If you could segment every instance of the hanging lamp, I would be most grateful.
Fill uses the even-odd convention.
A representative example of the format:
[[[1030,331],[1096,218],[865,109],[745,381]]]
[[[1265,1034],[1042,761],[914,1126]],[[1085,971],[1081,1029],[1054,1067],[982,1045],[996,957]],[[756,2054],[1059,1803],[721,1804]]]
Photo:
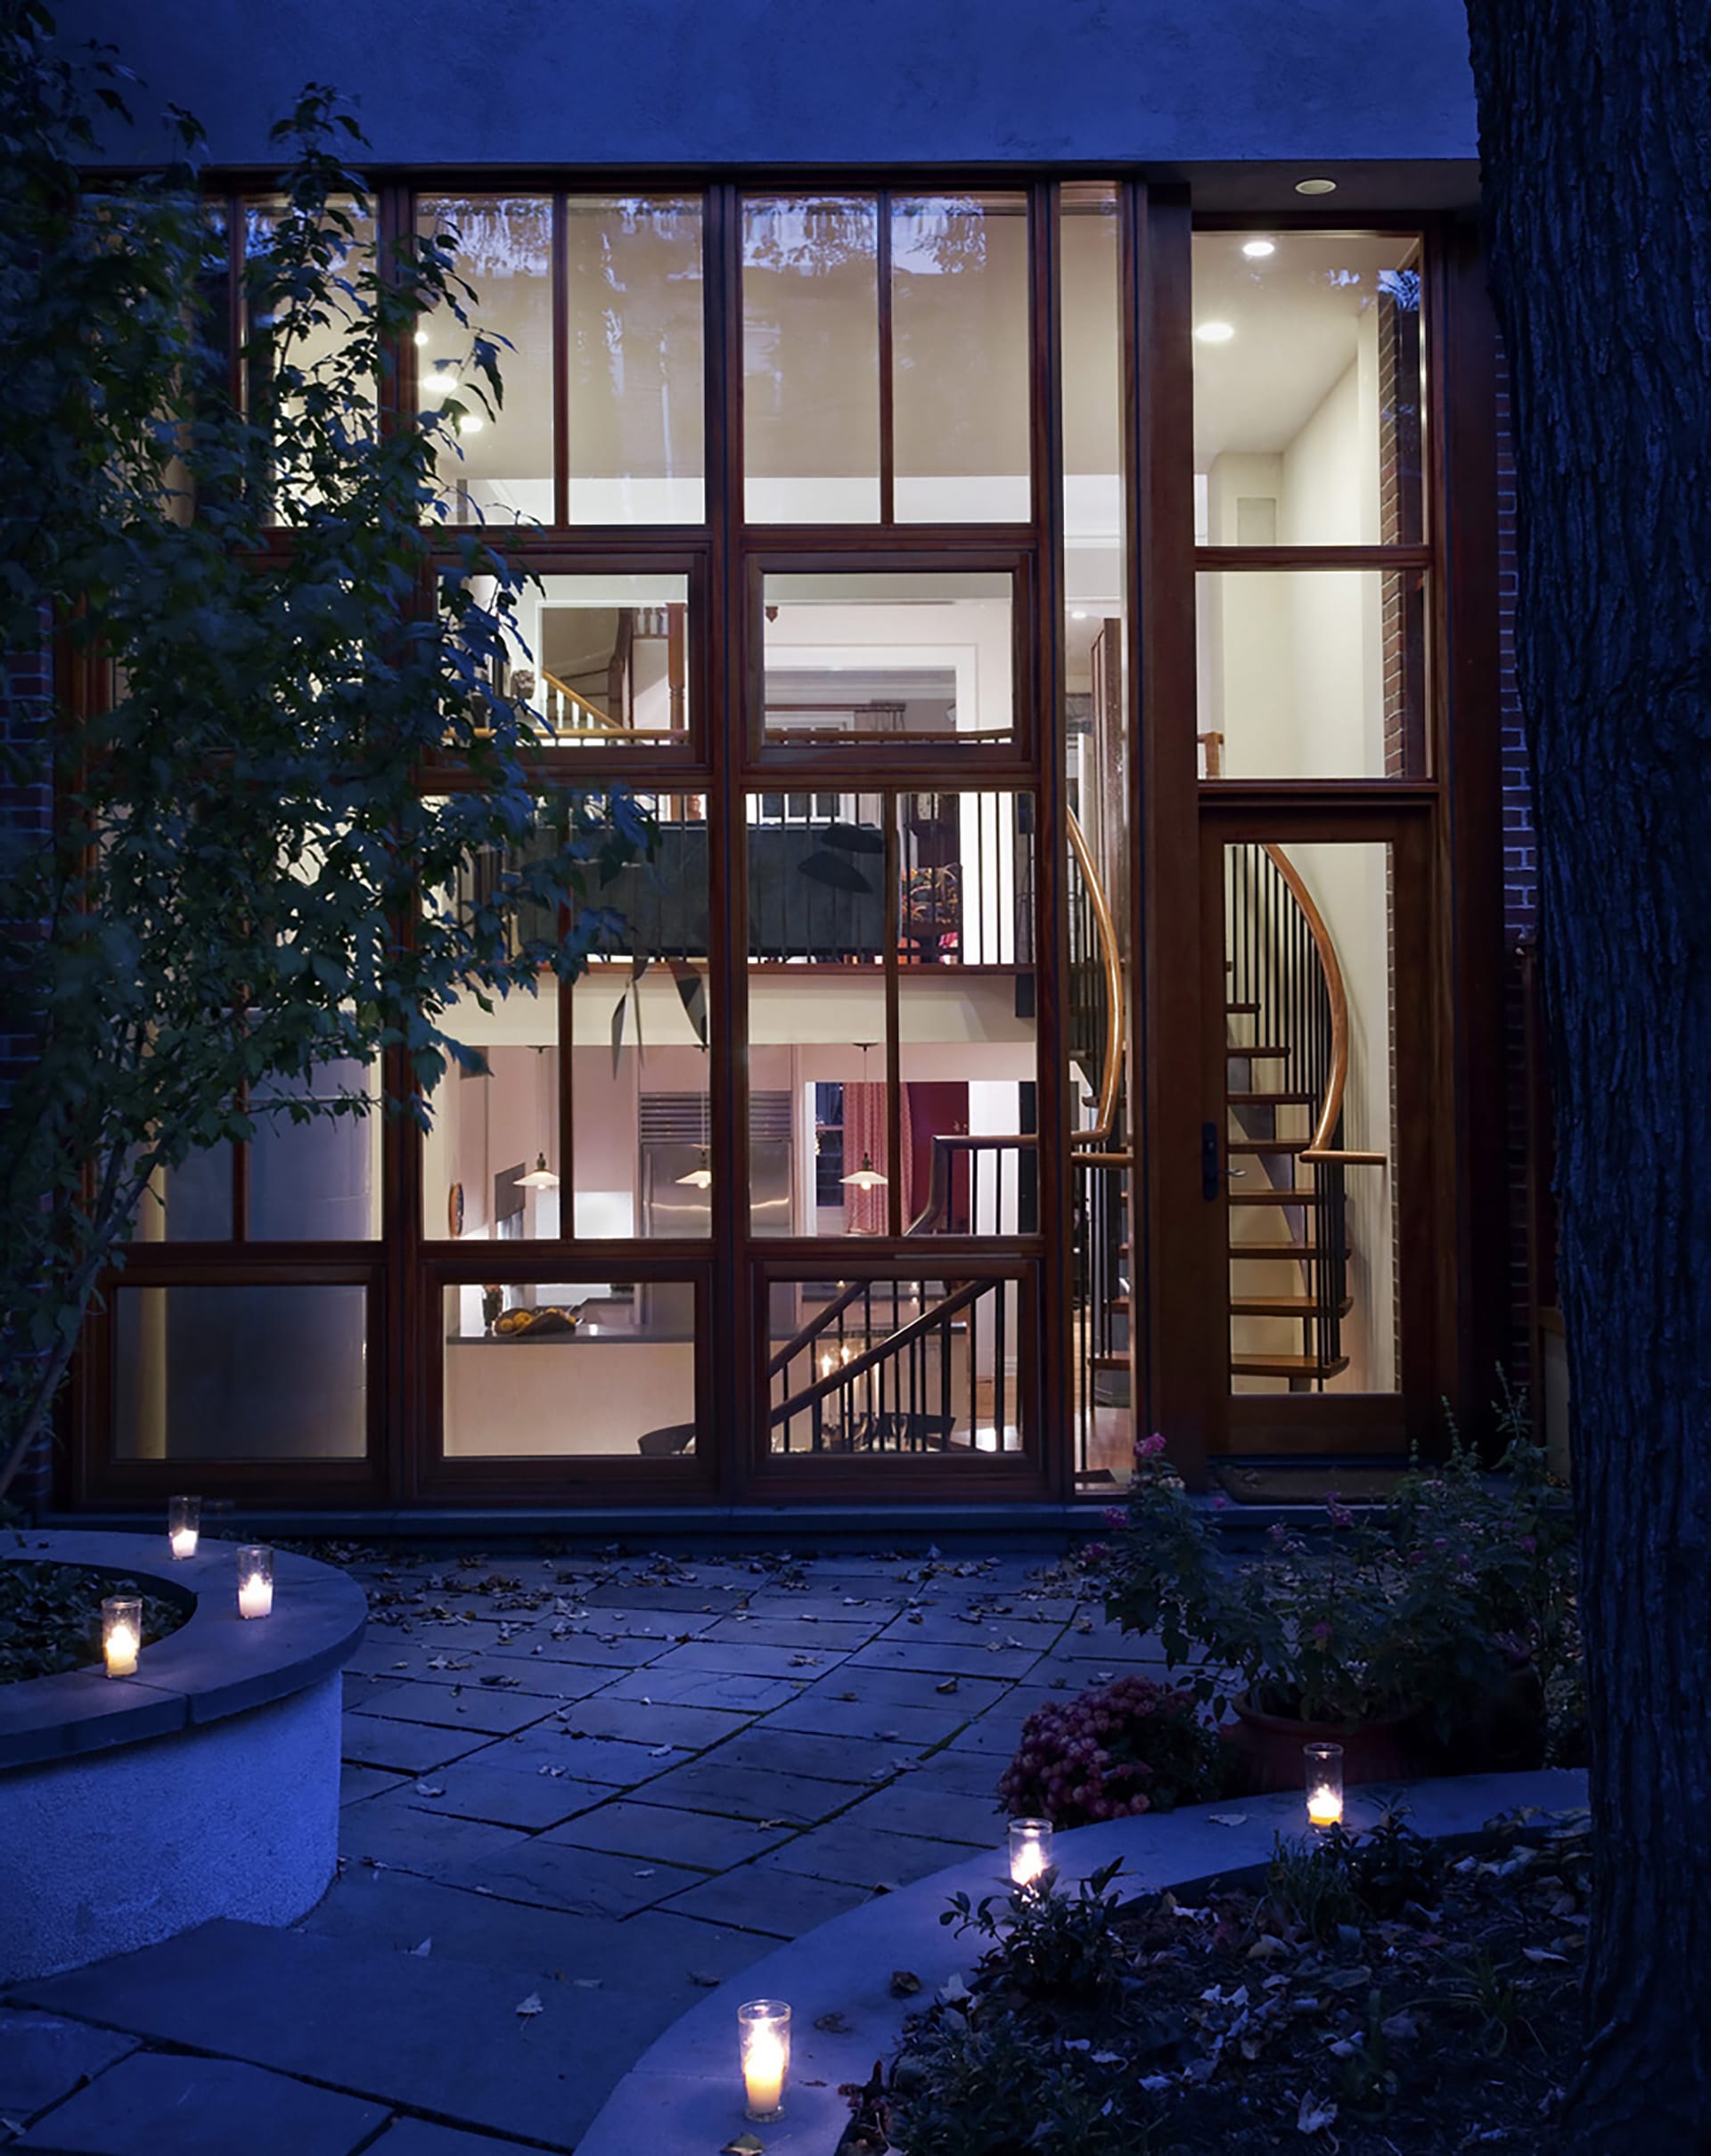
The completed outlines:
[[[873,1166],[869,1151],[864,1147],[860,1167],[840,1178],[841,1184],[864,1191],[870,1191],[888,1185],[889,1178]],[[860,1048],[863,1057],[863,1083],[866,1084],[866,1058],[873,1042],[854,1044]]]

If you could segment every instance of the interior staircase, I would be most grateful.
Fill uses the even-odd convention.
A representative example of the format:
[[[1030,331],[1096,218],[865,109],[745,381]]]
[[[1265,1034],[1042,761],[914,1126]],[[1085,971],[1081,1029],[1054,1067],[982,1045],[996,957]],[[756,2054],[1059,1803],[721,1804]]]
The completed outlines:
[[[1343,1145],[1344,1096],[1349,1074],[1347,993],[1336,950],[1322,916],[1297,868],[1279,846],[1248,844],[1225,849],[1226,964],[1225,1149],[1229,1165],[1231,1372],[1233,1378],[1281,1380],[1291,1392],[1318,1390],[1349,1368],[1341,1329],[1353,1307],[1346,1172],[1349,1166],[1382,1163],[1383,1156],[1347,1151]]]

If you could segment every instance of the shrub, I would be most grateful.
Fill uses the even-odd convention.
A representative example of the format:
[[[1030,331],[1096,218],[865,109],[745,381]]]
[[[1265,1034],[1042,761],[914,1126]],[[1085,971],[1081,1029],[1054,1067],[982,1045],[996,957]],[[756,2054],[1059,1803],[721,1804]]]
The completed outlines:
[[[1089,1875],[1073,1897],[1060,1893],[1054,1868],[1036,1881],[1012,1888],[1006,1899],[1007,1918],[994,1915],[996,1897],[984,1897],[977,1907],[964,1892],[953,1895],[939,1921],[961,1932],[971,1930],[993,1942],[982,1957],[976,1972],[976,1991],[1016,1992],[1036,2000],[1090,2003],[1119,1991],[1131,1972],[1129,1956],[1116,1928],[1122,1902],[1109,1889],[1123,1865],[1117,1858]]]
[[[1136,1674],[1039,1709],[1027,1719],[1018,1752],[998,1784],[998,1799],[1012,1817],[1044,1817],[1060,1827],[1072,1827],[1202,1801],[1218,1793],[1221,1756],[1218,1742],[1188,1695]]]

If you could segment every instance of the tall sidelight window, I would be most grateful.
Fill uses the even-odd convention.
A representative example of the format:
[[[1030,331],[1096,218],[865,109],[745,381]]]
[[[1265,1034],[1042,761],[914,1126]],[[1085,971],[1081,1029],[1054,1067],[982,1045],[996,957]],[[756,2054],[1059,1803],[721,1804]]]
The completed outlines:
[[[1203,777],[1257,779],[1422,778],[1429,772],[1426,625],[1430,552],[1424,487],[1421,249],[1417,235],[1219,230],[1197,233],[1193,245],[1196,538],[1206,573],[1199,579],[1199,738]],[[1310,548],[1314,557],[1292,564],[1291,551]]]

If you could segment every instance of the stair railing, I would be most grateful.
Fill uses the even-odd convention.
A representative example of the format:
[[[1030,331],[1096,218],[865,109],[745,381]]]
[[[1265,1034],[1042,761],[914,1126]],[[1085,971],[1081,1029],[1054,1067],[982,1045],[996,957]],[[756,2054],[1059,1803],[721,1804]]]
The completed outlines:
[[[982,1297],[991,1295],[991,1356],[994,1426],[1002,1449],[1009,1409],[1005,1368],[1008,1281],[1001,1278],[941,1282],[938,1298],[929,1301],[928,1280],[913,1282],[917,1313],[899,1326],[894,1321],[905,1281],[860,1281],[833,1306],[839,1319],[854,1302],[861,1302],[860,1346],[851,1354],[840,1322],[835,1359],[808,1383],[790,1389],[788,1364],[829,1333],[831,1317],[774,1358],[769,1368],[784,1395],[769,1410],[769,1426],[782,1431],[789,1450],[790,1425],[806,1414],[809,1418],[808,1448],[811,1451],[948,1450],[962,1411],[966,1409],[970,1448],[976,1444],[980,1415],[979,1330],[970,1314]],[[891,1288],[891,1328],[874,1340],[873,1293],[876,1286]],[[965,1365],[959,1386],[954,1362],[960,1343]],[[823,1360],[835,1353],[828,1346],[820,1351]]]

